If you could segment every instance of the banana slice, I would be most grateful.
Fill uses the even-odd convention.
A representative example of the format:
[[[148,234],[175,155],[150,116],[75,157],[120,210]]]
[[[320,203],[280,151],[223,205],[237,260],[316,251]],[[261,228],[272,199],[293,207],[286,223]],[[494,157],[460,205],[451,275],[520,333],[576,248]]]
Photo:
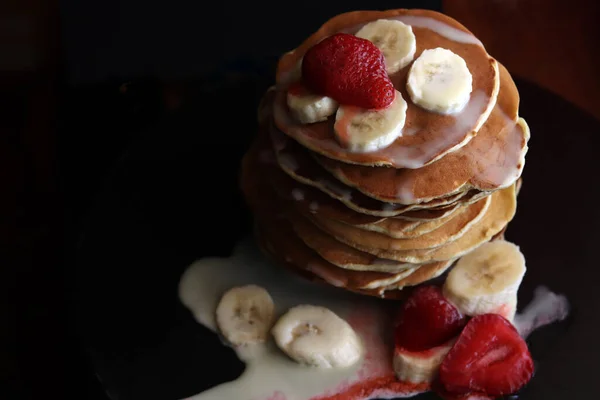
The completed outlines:
[[[380,19],[367,24],[356,33],[356,36],[371,41],[380,49],[383,54],[385,59],[386,69],[389,74],[394,73],[405,67],[413,60],[416,49],[416,39],[411,26],[396,20],[390,20]]]
[[[300,363],[321,368],[347,367],[353,365],[361,358],[363,351],[361,341],[349,324],[327,308],[309,305],[299,305],[291,309],[277,321],[272,331],[276,344],[291,358]]]
[[[417,352],[411,352],[404,349],[396,348],[394,352],[393,362],[394,370],[398,379],[403,382],[420,383],[429,383],[433,381],[437,375],[440,366],[445,357],[452,347],[455,340],[448,343],[428,350]]]
[[[339,143],[351,152],[370,152],[385,148],[391,144],[402,135],[402,129],[405,124],[407,105],[400,92],[396,91],[396,95],[395,99],[387,108],[379,110],[366,110],[358,107],[347,105],[340,106],[336,114],[336,121],[334,125],[334,132]]]
[[[300,122],[304,124],[308,124],[323,121],[335,113],[338,107],[338,103],[333,99],[329,97],[311,93],[303,86],[299,83],[295,83],[288,88],[287,95],[287,103],[294,117]]]
[[[464,314],[471,316],[489,313],[497,313],[512,321],[516,310],[517,300],[517,292],[526,271],[524,256],[516,245],[503,240],[485,243],[460,259],[450,272],[443,287],[443,294]]]
[[[468,102],[472,91],[472,76],[464,59],[451,51],[443,48],[436,48],[423,51],[410,68],[407,80],[407,90],[413,102],[425,109],[442,114],[452,114],[461,111]]]
[[[226,292],[221,299],[216,311],[216,321],[220,331],[225,338],[233,345],[238,346],[255,343],[260,343],[265,341],[273,322],[274,316],[274,304],[272,298],[265,289],[255,285],[249,285],[233,288]]]

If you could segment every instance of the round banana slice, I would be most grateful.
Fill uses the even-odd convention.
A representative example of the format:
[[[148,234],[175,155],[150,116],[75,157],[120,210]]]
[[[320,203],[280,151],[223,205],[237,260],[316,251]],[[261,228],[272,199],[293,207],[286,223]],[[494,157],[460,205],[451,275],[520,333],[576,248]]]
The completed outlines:
[[[341,105],[337,111],[336,116],[336,121],[334,125],[334,131],[338,142],[348,150],[352,152],[369,152],[382,149],[393,143],[402,133],[406,118],[407,104],[399,91],[395,91],[396,98],[387,108],[379,110],[368,110],[353,106],[347,105]]]
[[[329,97],[311,93],[299,83],[295,83],[288,88],[287,95],[287,102],[292,114],[300,123],[307,124],[323,121],[335,113],[338,107],[338,103],[333,99]]]
[[[272,325],[274,317],[274,304],[272,299],[268,292],[263,288],[255,285],[248,285],[230,289],[224,294],[219,303],[216,310],[216,320],[218,328],[227,341],[234,345],[239,346],[248,344],[264,342],[268,336],[269,331]]]
[[[407,80],[407,90],[413,102],[425,109],[442,114],[453,114],[461,111],[468,102],[472,91],[472,76],[464,59],[451,51],[443,48],[437,48],[428,50],[424,50],[411,66]]]
[[[490,313],[500,314],[510,320],[514,317],[514,312],[516,308],[517,292],[526,271],[524,256],[516,245],[503,240],[485,243],[460,259],[448,275],[443,288],[443,294],[464,314],[472,316]]]
[[[362,356],[363,348],[359,338],[349,324],[327,308],[309,305],[300,305],[292,308],[277,321],[272,331],[277,346],[281,349],[291,358],[300,363],[321,368],[347,367],[357,363]]]
[[[385,59],[386,69],[389,74],[396,72],[403,68],[413,60],[416,49],[416,39],[411,26],[407,25],[400,21],[381,19],[369,23],[362,27],[356,34],[357,37],[363,38],[372,42],[380,49],[383,54]]]

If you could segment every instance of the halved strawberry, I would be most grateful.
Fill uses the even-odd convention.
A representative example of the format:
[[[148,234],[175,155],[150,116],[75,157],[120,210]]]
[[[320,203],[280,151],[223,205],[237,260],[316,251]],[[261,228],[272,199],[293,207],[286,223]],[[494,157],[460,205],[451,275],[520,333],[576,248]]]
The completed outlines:
[[[533,376],[534,364],[526,344],[513,325],[502,316],[495,314],[483,314],[471,319],[442,363],[439,374],[439,379],[445,390],[453,394],[458,394],[474,392],[482,392],[491,396],[499,396],[511,394],[522,388]]]
[[[396,346],[415,352],[427,350],[445,343],[458,335],[466,323],[466,318],[452,304],[448,302],[442,294],[441,289],[435,286],[424,286],[415,290],[402,306],[396,327],[395,338]]]
[[[368,109],[380,109],[389,106],[395,98],[395,89],[387,73],[383,54],[371,41],[348,34],[338,33],[325,39],[309,49],[303,58],[302,65],[302,78],[307,87],[316,93],[330,97],[342,104],[353,105]]]

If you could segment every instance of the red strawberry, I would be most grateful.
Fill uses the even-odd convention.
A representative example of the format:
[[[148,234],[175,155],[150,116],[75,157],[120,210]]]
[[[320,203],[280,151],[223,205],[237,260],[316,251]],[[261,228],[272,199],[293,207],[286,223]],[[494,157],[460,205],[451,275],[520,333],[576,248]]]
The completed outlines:
[[[401,308],[395,336],[397,346],[410,351],[423,351],[443,344],[458,335],[466,323],[465,317],[451,304],[443,296],[440,288],[433,286],[425,286],[416,289],[406,301]]]
[[[440,368],[439,379],[446,391],[457,394],[472,392],[482,392],[491,396],[501,396],[511,394],[519,390],[531,379],[534,369],[534,365],[526,343],[511,323],[501,316],[496,314],[483,314],[475,317],[469,321],[457,341],[444,360]]]
[[[371,42],[353,35],[340,33],[327,38],[317,44],[308,50],[303,59],[302,66],[302,73],[305,84],[314,92],[331,97],[342,104],[353,105],[368,109],[380,109],[389,106],[395,98],[395,89],[386,72],[383,53]]]

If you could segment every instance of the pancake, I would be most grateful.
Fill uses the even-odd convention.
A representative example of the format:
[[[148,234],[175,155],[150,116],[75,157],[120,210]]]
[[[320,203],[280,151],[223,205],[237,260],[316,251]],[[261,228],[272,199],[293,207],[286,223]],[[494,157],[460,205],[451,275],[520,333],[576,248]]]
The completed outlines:
[[[491,197],[489,196],[469,206],[465,212],[460,213],[438,229],[432,231],[427,234],[411,238],[396,239],[376,232],[368,232],[334,221],[314,216],[308,217],[312,222],[324,231],[331,235],[335,238],[345,243],[354,243],[358,245],[376,249],[391,250],[407,250],[430,249],[446,245],[460,238],[475,224],[485,215],[491,202]]]
[[[291,203],[304,212],[316,213],[330,219],[356,226],[375,223],[385,219],[385,217],[379,217],[360,213],[349,208],[339,201],[329,196],[317,189],[294,180],[284,173],[277,164],[274,153],[270,145],[270,141],[266,134],[259,134],[248,153],[248,157],[253,159],[248,161],[248,168],[254,168],[260,176],[266,178],[279,196]],[[419,223],[417,220],[410,223]]]
[[[290,212],[287,216],[296,235],[309,247],[330,263],[344,269],[364,272],[364,271],[387,272],[397,272],[412,268],[418,263],[401,262],[377,257],[369,253],[359,250],[336,239],[320,229],[306,218],[298,213]]]
[[[421,283],[433,279],[445,272],[452,262],[433,263],[424,265],[414,265],[407,264],[405,270],[392,273],[354,271],[338,267],[326,261],[305,245],[297,236],[290,234],[289,223],[286,231],[284,214],[280,209],[283,205],[275,203],[273,194],[268,186],[255,175],[256,170],[244,168],[241,177],[241,186],[259,221],[256,225],[257,231],[257,239],[262,248],[277,263],[290,269],[307,279],[317,282],[324,282],[338,286],[342,286],[348,290],[367,295],[395,299],[402,298],[406,295],[406,291],[398,290],[404,287]],[[270,240],[270,245],[265,245],[259,228],[266,220],[280,220],[280,225],[272,225]],[[244,157],[243,165],[247,166],[252,157]],[[386,260],[375,260],[379,266],[385,265]],[[365,257],[373,257],[365,253]]]
[[[407,212],[392,218],[378,217],[359,213],[347,207],[339,201],[310,186],[302,184],[292,179],[275,166],[274,156],[271,148],[264,148],[266,144],[264,135],[259,135],[248,156],[254,159],[252,166],[247,167],[259,170],[259,174],[267,177],[278,195],[292,204],[300,211],[304,213],[311,213],[329,219],[359,227],[366,230],[387,234],[392,237],[415,237],[428,232],[440,226],[458,211],[465,208],[457,204],[445,209],[437,210],[417,210]]]
[[[469,192],[473,195],[480,191],[460,192],[447,197],[443,197],[419,204],[413,204],[407,205],[382,202],[369,197],[357,190],[349,187],[334,178],[310,156],[307,150],[294,141],[277,132],[272,129],[271,134],[276,158],[281,170],[296,181],[315,187],[330,196],[340,201],[348,207],[360,213],[377,216],[389,217],[401,214],[405,212],[420,209],[438,208],[448,206],[450,207]]]
[[[451,206],[438,209],[429,209],[415,210],[409,211],[389,218],[396,219],[414,221],[430,221],[435,220],[446,217],[457,211],[457,210],[466,205],[470,204],[470,200],[467,195],[463,199],[463,204],[457,203]]]
[[[311,213],[319,215],[326,218],[338,221],[354,226],[362,226],[376,223],[385,219],[385,217],[381,217],[363,214],[349,208],[339,201],[327,195],[315,188],[295,181],[285,174],[276,166],[272,166],[265,172],[271,183],[273,188],[279,197],[289,202],[296,208],[305,213]],[[418,224],[418,221],[403,221],[409,224]]]
[[[466,206],[458,208],[444,217],[428,221],[414,221],[400,220],[392,218],[387,218],[381,221],[370,224],[359,226],[359,228],[373,232],[376,232],[392,238],[401,239],[418,237],[433,231],[439,228],[448,222],[458,214],[465,211],[470,206]]]
[[[395,261],[371,254],[367,251],[362,251],[342,243],[327,235],[308,221],[303,225],[309,232],[303,236],[301,232],[296,232],[308,246],[315,250],[328,261],[342,268],[363,271],[368,270],[380,272],[396,272],[412,267],[411,263],[417,264],[422,262],[416,261],[420,257],[432,257],[426,254],[408,254],[403,256],[414,260],[409,263],[405,260]],[[252,163],[256,164],[257,155],[259,151],[259,144],[257,140],[243,159],[242,178],[242,187],[250,206],[254,209],[261,206],[255,203],[257,198],[251,194],[259,190],[258,188],[262,183],[263,187],[265,182],[260,179],[262,175],[259,169],[253,168]],[[472,235],[466,235],[477,244],[476,238]],[[465,243],[465,239],[461,237],[460,243]],[[269,209],[271,213],[278,211]],[[481,226],[481,222],[475,225]],[[490,234],[494,233],[492,228]],[[297,218],[302,222],[302,218]]]
[[[382,289],[389,290],[400,289],[406,286],[413,286],[441,275],[453,262],[440,262],[418,266],[398,273],[360,272],[342,269],[326,261],[299,240],[290,228],[286,220],[281,219],[272,219],[262,220],[262,224],[257,224],[256,232],[266,251],[276,258],[294,266],[298,269],[311,273],[333,286],[354,290],[359,289]]]
[[[254,151],[259,154],[255,157],[259,161],[251,168],[258,168],[268,175],[274,187],[281,196],[297,203],[299,207],[309,207],[311,212],[321,214],[326,218],[335,220],[357,226],[365,226],[368,230],[368,226],[376,222],[385,220],[387,217],[366,214],[359,212],[361,208],[357,205],[353,205],[356,211],[348,207],[341,202],[325,194],[314,187],[306,185],[292,179],[286,175],[278,168],[269,168],[276,162],[270,142],[264,133],[265,127],[269,123],[264,115],[261,119],[261,131],[252,147],[257,147]],[[438,208],[409,210],[390,217],[394,220],[417,222],[427,222],[448,217],[462,207],[458,203]],[[272,90],[268,90],[261,101],[262,107],[265,108],[269,97],[272,97]],[[465,200],[472,202],[477,200],[465,197]],[[268,112],[264,110],[258,114],[265,114]],[[374,231],[381,231],[380,228],[375,227]],[[475,192],[469,195],[474,196]]]
[[[516,209],[516,204],[515,185],[508,188],[500,190],[491,195],[492,201],[488,210],[481,220],[472,226],[461,238],[446,245],[427,250],[384,250],[367,247],[347,241],[345,243],[357,249],[381,258],[395,260],[399,262],[418,263],[424,263],[445,260],[462,256],[471,251],[480,245],[488,241],[505,227],[513,219]]]
[[[345,162],[366,165],[388,165],[397,168],[420,168],[463,146],[476,134],[488,117],[496,101],[499,88],[499,76],[497,62],[487,54],[484,47],[464,26],[450,18],[436,12],[424,10],[391,10],[386,12],[365,11],[342,14],[328,21],[314,34],[299,47],[283,56],[279,63],[277,77],[278,86],[274,106],[274,118],[277,128],[311,150],[330,158]],[[469,102],[459,114],[445,115],[431,112],[413,104],[406,90],[405,84],[409,66],[390,76],[397,90],[401,92],[408,105],[404,129],[406,133],[385,149],[367,153],[352,153],[340,146],[335,139],[333,131],[333,119],[315,124],[299,124],[291,116],[286,103],[285,87],[307,49],[326,37],[341,31],[355,34],[365,23],[383,18],[398,19],[412,26],[416,39],[415,59],[426,49],[441,47],[452,51],[464,59],[473,77],[473,89]]]
[[[255,224],[255,236],[262,251],[276,263],[286,268],[292,272],[304,278],[317,283],[326,283],[331,285],[333,280],[337,285],[344,281],[346,274],[352,272],[347,270],[337,268],[332,270],[328,269],[336,267],[319,258],[312,262],[318,262],[321,267],[315,270],[328,278],[328,280],[297,265],[306,265],[300,257],[297,264],[293,264],[292,259],[288,257],[287,260],[275,251],[275,246],[271,243],[259,231]],[[449,263],[445,266],[441,266],[434,271],[430,270],[426,267],[418,269],[412,274],[401,282],[398,282],[372,289],[360,289],[349,286],[343,287],[344,289],[358,293],[388,299],[404,299],[409,295],[413,286],[415,282],[419,281],[425,284],[434,279],[444,274],[453,263]],[[503,239],[504,229],[491,239],[494,240]]]
[[[268,215],[272,217],[285,215],[284,203],[277,201],[272,189],[264,179],[260,169],[256,168],[259,151],[259,142],[255,141],[248,152],[244,156],[242,160],[242,169],[240,177],[240,186],[247,202],[253,213],[260,216]],[[384,260],[366,253],[362,252],[344,244],[324,234],[306,220],[307,225],[323,236],[322,240],[328,240],[323,247],[327,247],[327,243],[332,243],[330,254],[331,258],[327,258],[331,263],[334,259],[335,265],[352,270],[397,273],[414,267],[414,264],[403,263],[391,260]],[[293,212],[288,203],[288,215],[295,215],[302,221],[301,214]],[[319,241],[320,236],[314,235]]]
[[[501,85],[497,103],[490,116],[477,135],[464,147],[425,167],[418,169],[400,169],[381,167],[372,167],[349,164],[314,154],[315,159],[336,178],[345,184],[360,191],[368,196],[382,201],[406,204],[419,203],[469,190],[491,191],[507,187],[516,181],[522,173],[529,136],[529,129],[526,123],[518,117],[519,96],[514,83],[507,70],[501,65]]]
[[[518,116],[519,98],[515,85],[506,69],[489,56],[480,42],[459,23],[439,13],[421,10],[395,10],[386,12],[359,12],[343,14],[329,21],[297,49],[286,54],[279,60],[276,86],[269,89],[261,101],[258,110],[259,134],[242,160],[240,186],[254,217],[254,234],[261,250],[276,263],[312,281],[367,295],[389,298],[402,298],[414,287],[441,276],[459,258],[486,242],[503,236],[508,224],[514,216],[529,137],[528,125]],[[473,77],[473,90],[465,109],[453,115],[434,113],[413,104],[405,89],[409,65],[389,77],[408,103],[403,135],[385,149],[366,153],[353,153],[341,147],[335,139],[332,116],[327,121],[301,125],[292,118],[286,99],[287,86],[299,79],[300,62],[308,48],[336,32],[354,33],[366,23],[382,18],[398,19],[412,26],[417,40],[415,59],[426,49],[441,47],[449,49],[464,58]]]
[[[402,218],[404,219],[379,217],[361,214],[348,208],[340,202],[326,195],[314,188],[297,182],[287,176],[277,168],[268,168],[267,174],[274,190],[280,198],[289,202],[301,213],[310,214],[356,227],[364,230],[382,233],[391,237],[400,238],[416,237],[437,229],[452,218],[457,213],[468,207],[452,207],[446,211],[441,209],[439,215],[430,214],[428,219]]]
[[[362,272],[343,270],[328,263],[297,238],[288,221],[282,218],[262,218],[257,225],[258,233],[265,243],[269,243],[268,251],[282,259],[321,278],[331,285],[344,288],[363,289],[374,289],[391,285],[405,278],[416,270],[418,266],[394,273],[376,272]]]
[[[326,284],[331,285],[329,282],[311,272],[298,267],[298,266],[284,259],[276,253],[270,251],[268,248],[274,249],[274,246],[268,244],[268,240],[266,240],[256,227],[254,236],[255,236],[259,249],[274,263],[283,267],[295,274],[316,284]],[[387,287],[383,287],[375,289],[357,289],[350,287],[346,287],[342,288],[339,288],[360,294],[386,299],[397,300],[405,299],[410,293],[409,288],[405,290],[392,290],[386,291]]]

